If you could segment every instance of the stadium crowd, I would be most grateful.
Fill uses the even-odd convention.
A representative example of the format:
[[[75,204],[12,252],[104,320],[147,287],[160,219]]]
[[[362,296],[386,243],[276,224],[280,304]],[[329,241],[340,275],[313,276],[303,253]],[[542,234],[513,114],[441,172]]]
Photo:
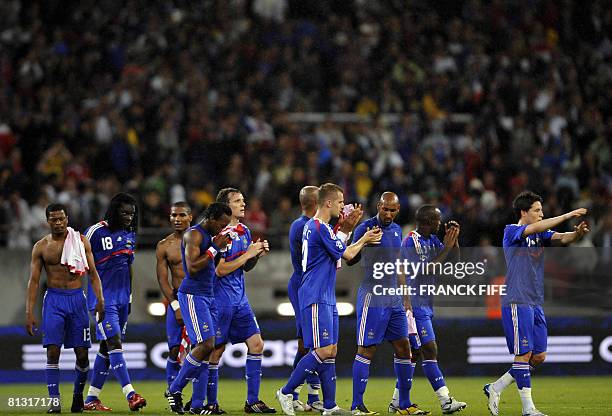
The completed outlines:
[[[301,186],[332,181],[344,187],[346,199],[372,208],[380,190],[392,190],[402,197],[401,224],[412,220],[414,209],[424,202],[439,204],[445,216],[462,223],[461,245],[477,245],[487,239],[498,245],[502,226],[511,220],[511,198],[527,187],[545,196],[545,216],[557,215],[575,206],[587,206],[595,229],[611,234],[612,219],[604,220],[612,196],[612,84],[612,11],[604,2],[496,1],[441,2],[436,8],[424,1],[353,1],[309,2],[266,0],[214,2],[164,1],[123,1],[99,0],[30,2],[11,0],[0,2],[0,246],[28,248],[47,231],[44,208],[50,201],[67,204],[72,226],[81,230],[100,219],[112,195],[122,189],[139,196],[142,227],[167,227],[169,204],[187,199],[198,213],[213,200],[219,187],[231,185],[240,188],[249,200],[246,221],[256,235],[266,235],[274,247],[285,245],[288,228],[298,209],[297,196]],[[292,112],[357,113],[363,121],[337,122],[330,116],[320,122],[295,121]],[[387,113],[398,114],[396,122],[380,115]]]

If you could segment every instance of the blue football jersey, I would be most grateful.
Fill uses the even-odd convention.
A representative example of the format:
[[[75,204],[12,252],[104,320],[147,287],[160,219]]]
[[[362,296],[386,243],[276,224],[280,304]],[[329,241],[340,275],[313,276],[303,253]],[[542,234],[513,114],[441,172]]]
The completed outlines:
[[[423,236],[416,231],[411,231],[403,241],[402,246],[404,249],[404,254],[410,262],[421,262],[424,266],[435,259],[444,248],[444,245],[434,233],[427,238]],[[420,288],[425,285],[436,284],[435,276],[420,273],[414,278],[411,276],[407,278],[407,282],[415,291],[413,296],[411,296],[411,302],[413,307],[433,307],[433,297],[430,295],[421,295]]]
[[[211,259],[203,269],[194,274],[190,274],[186,266],[185,253],[185,247],[183,241],[181,244],[181,251],[182,263],[185,276],[180,286],[178,291],[183,293],[204,296],[212,297],[215,277],[215,268],[214,259]],[[200,225],[202,224],[198,224],[189,228],[188,231],[192,231],[199,232],[202,236],[202,240],[200,244],[200,255],[204,255],[213,244],[213,236]]]
[[[130,266],[133,262],[136,239],[134,231],[118,230],[113,232],[106,221],[101,221],[85,229],[85,235],[91,245],[96,268],[100,277],[106,305],[119,305],[129,303],[131,290],[130,273]],[[88,288],[88,308],[93,309],[97,301],[90,282]]]
[[[314,303],[321,304],[336,305],[335,291],[337,262],[342,256],[346,248],[345,244],[337,238],[329,224],[322,222],[318,219],[314,218],[308,221],[304,227],[302,239],[302,282],[298,292],[300,306],[301,310]]]
[[[244,269],[241,267],[225,276],[216,278],[214,289],[214,294],[217,305],[224,306],[238,306],[248,303],[248,299],[246,295],[244,277]],[[246,252],[252,240],[250,230],[244,224],[240,223],[233,227],[234,231],[232,237],[231,245],[226,251],[219,254],[226,262],[230,262],[238,258]]]
[[[365,247],[362,251],[362,265],[368,268],[360,289],[371,292],[373,285],[383,285],[383,287],[397,287],[397,276],[393,276],[387,281],[375,280],[371,274],[371,268],[374,262],[394,262],[398,258],[399,252],[402,242],[402,231],[400,226],[393,222],[385,227],[379,220],[377,215],[366,220],[357,226],[354,232],[353,241],[358,241],[365,233],[370,228],[378,226],[382,231],[382,235],[380,244],[369,247]],[[386,300],[388,300],[401,305],[401,297],[397,296],[393,296]]]
[[[503,242],[504,254],[507,266],[506,283],[506,293],[502,298],[502,303],[506,305],[512,303],[535,305],[542,305],[544,300],[544,247],[549,246],[554,231],[549,230],[523,237],[523,233],[527,225],[510,224],[505,227]]]
[[[293,273],[290,279],[290,284],[297,283],[298,287],[301,283],[302,275],[302,239],[304,227],[310,218],[304,215],[302,215],[294,221],[291,225],[289,232],[290,253],[293,269]]]

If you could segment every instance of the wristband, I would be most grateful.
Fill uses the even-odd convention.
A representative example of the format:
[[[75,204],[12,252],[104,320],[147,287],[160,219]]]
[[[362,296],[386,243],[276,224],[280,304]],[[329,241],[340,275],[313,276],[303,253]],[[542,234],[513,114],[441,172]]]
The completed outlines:
[[[178,301],[179,300],[172,300],[174,301],[170,302],[170,307],[174,310],[172,311],[176,311],[180,309],[180,305]]]
[[[213,247],[209,247],[206,253],[207,253],[213,260],[217,253],[217,250]]]
[[[347,241],[349,236],[343,232],[342,231],[338,231],[336,235],[338,239],[340,239],[344,244]]]

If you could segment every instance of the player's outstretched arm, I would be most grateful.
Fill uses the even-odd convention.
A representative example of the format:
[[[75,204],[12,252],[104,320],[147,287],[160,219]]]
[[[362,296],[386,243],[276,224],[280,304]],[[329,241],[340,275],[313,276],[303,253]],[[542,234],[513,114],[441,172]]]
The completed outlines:
[[[565,245],[573,243],[582,239],[584,235],[591,231],[590,230],[586,222],[582,221],[578,226],[574,226],[574,231],[570,232],[560,233],[555,232],[552,236],[551,239]]]
[[[34,336],[34,331],[37,325],[37,322],[33,314],[33,308],[36,302],[37,295],[39,290],[40,279],[43,263],[42,250],[43,240],[40,240],[34,245],[31,256],[30,275],[27,288],[26,302],[26,306],[25,310],[26,314],[26,329],[29,335]]]
[[[367,244],[379,244],[382,237],[382,231],[379,227],[375,227],[371,229],[368,229],[360,239],[356,242],[347,247],[342,256],[346,260],[350,260],[354,258]]]
[[[580,217],[586,214],[587,210],[584,208],[580,208],[559,216],[546,219],[528,225],[523,232],[523,237],[534,234],[543,232],[556,226],[570,219]]]
[[[105,302],[102,289],[101,281],[99,275],[95,266],[95,262],[92,251],[90,241],[85,238],[81,235],[81,239],[84,245],[86,257],[89,268],[89,277],[91,284],[92,288],[97,299],[97,303],[95,308],[96,312],[96,318],[98,322],[104,321],[105,310]]]
[[[223,277],[231,273],[241,267],[245,266],[246,263],[252,259],[255,259],[265,251],[264,243],[258,240],[259,241],[250,244],[246,252],[237,258],[231,261],[225,261],[225,259],[221,258],[216,268],[216,273],[218,277]],[[253,268],[255,264],[252,264],[249,270]]]

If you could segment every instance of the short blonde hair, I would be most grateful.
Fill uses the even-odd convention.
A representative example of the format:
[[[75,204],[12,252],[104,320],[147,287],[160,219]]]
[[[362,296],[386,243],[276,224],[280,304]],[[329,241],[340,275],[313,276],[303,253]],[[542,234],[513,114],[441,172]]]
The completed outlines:
[[[325,183],[318,188],[318,193],[317,198],[319,207],[322,207],[327,199],[328,199],[334,194],[338,192],[343,193],[343,189],[339,186],[335,184],[331,183]]]

